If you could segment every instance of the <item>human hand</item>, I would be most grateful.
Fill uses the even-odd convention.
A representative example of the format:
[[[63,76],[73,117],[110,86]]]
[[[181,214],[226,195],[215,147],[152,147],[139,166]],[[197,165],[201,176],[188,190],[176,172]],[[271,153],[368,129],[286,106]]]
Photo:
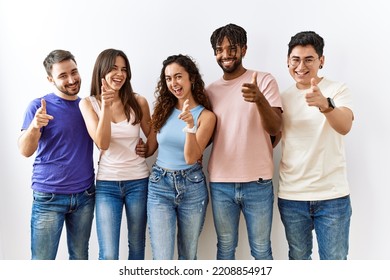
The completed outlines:
[[[136,154],[141,157],[145,157],[146,156],[147,148],[145,143],[142,138],[139,138],[138,142],[135,149]]]
[[[243,94],[241,95],[243,96],[245,101],[248,102],[254,103],[258,101],[260,97],[260,94],[262,94],[257,84],[257,72],[254,72],[252,76],[252,79],[250,83],[244,83],[242,86],[242,90],[241,90]]]
[[[112,89],[111,89],[107,82],[104,78],[102,78],[101,95],[102,106],[111,106],[114,98],[114,93],[116,92]]]
[[[178,118],[182,120],[187,123],[187,127],[190,128],[192,128],[194,125],[194,121],[191,111],[190,113],[189,104],[189,99],[186,99],[184,102],[182,110],[182,113],[179,114]]]
[[[328,103],[326,97],[323,96],[321,91],[319,87],[317,85],[315,78],[312,78],[311,81],[311,86],[309,90],[307,91],[305,96],[308,106],[313,106],[317,107],[321,109],[326,109],[328,105]]]
[[[47,126],[50,120],[54,119],[54,117],[50,115],[47,114],[46,105],[46,101],[42,97],[41,102],[41,107],[37,109],[37,110],[34,117],[33,122],[32,124],[34,128],[39,129],[45,126]]]

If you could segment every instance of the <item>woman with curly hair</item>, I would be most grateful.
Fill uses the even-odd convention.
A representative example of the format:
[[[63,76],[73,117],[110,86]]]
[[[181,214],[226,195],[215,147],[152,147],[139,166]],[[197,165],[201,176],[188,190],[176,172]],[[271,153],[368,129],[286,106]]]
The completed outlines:
[[[205,176],[202,169],[201,160],[204,151],[211,139],[216,122],[216,118],[204,90],[204,83],[196,65],[190,57],[183,55],[174,55],[168,57],[163,63],[160,78],[156,90],[156,99],[151,122],[152,128],[147,141],[145,155],[147,157],[153,155],[158,147],[158,153],[156,161],[152,168],[148,188],[147,212],[153,259],[173,259],[174,253],[176,227],[177,229],[177,237],[178,259],[193,260],[197,258],[198,240],[204,223],[208,201],[208,191]]]

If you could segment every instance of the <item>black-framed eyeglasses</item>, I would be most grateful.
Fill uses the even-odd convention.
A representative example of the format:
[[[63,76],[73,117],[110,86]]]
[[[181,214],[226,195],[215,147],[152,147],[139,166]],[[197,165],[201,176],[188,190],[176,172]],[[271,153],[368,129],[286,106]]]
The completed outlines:
[[[319,59],[319,57],[317,58],[311,57],[307,57],[302,59],[298,57],[291,57],[289,60],[290,65],[294,67],[297,67],[303,60],[304,65],[310,67],[308,66],[312,66],[317,59]]]

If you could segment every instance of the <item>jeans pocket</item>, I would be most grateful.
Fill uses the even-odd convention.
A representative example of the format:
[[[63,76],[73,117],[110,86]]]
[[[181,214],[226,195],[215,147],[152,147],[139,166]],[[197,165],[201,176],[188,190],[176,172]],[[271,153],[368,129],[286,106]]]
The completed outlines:
[[[162,173],[160,171],[153,169],[152,170],[152,171],[149,177],[149,181],[152,183],[157,183],[162,177]]]
[[[95,189],[95,185],[93,182],[91,185],[85,192],[87,196],[93,196],[95,195],[96,187]]]
[[[53,200],[55,195],[51,193],[47,193],[36,191],[34,191],[33,194],[33,198],[34,202],[42,203],[46,203],[51,201],[52,200]]]
[[[201,169],[196,171],[192,172],[188,174],[186,174],[187,180],[191,182],[192,183],[199,183],[204,181],[204,175]]]

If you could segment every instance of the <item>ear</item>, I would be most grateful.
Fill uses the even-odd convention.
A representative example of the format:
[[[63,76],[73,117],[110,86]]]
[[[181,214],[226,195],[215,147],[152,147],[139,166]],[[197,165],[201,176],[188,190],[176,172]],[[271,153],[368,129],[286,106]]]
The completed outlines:
[[[241,49],[241,54],[243,58],[246,54],[247,49],[247,45],[244,45]]]
[[[320,57],[319,61],[320,59],[320,64],[323,68],[325,61],[325,56],[323,55],[324,56]]]
[[[52,76],[47,76],[47,78],[50,83],[54,83],[54,80]]]

